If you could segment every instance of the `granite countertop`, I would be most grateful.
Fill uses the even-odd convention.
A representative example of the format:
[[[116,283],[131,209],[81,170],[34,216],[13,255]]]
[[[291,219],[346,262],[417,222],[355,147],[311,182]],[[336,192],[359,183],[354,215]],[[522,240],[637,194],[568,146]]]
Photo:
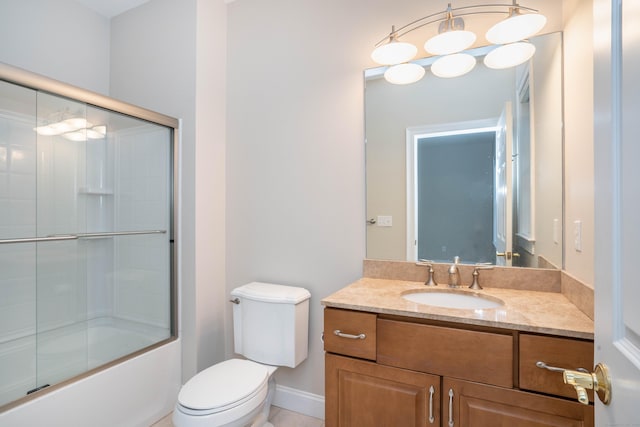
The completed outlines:
[[[451,289],[442,284],[436,288],[424,286],[423,282],[369,278],[365,277],[353,283],[325,298],[321,302],[324,306],[383,314],[387,314],[501,328],[529,332],[541,333],[576,338],[593,339],[594,333],[593,321],[566,298],[562,293],[485,287],[481,290],[475,292],[465,287],[455,291],[475,293],[502,300],[505,304],[497,308],[479,310],[475,309],[463,309],[445,308],[415,303],[401,297],[408,292],[434,290],[447,291]]]

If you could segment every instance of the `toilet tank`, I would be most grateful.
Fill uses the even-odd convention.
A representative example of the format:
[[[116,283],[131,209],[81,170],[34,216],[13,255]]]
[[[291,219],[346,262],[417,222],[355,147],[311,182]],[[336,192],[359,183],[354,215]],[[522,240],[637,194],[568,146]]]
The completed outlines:
[[[235,352],[242,355],[251,360],[269,365],[295,367],[308,357],[308,325],[310,292],[304,288],[257,282],[253,282],[234,289],[231,293],[232,300],[237,299],[237,303],[233,305],[234,343]]]

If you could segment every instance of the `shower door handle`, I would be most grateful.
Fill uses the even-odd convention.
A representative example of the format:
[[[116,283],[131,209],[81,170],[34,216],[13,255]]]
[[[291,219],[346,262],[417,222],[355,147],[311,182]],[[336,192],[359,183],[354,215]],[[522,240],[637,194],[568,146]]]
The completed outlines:
[[[160,234],[165,234],[167,230],[143,230],[141,231],[132,231],[110,232],[83,233],[71,234],[64,234],[50,235],[43,237],[17,238],[11,239],[0,239],[0,244],[23,243],[33,243],[57,241],[74,240],[85,238],[94,238],[118,236],[135,235]]]
[[[0,244],[23,243],[33,243],[54,241],[75,240],[79,239],[77,235],[54,235],[56,236],[38,237],[24,238],[4,239],[0,239]]]

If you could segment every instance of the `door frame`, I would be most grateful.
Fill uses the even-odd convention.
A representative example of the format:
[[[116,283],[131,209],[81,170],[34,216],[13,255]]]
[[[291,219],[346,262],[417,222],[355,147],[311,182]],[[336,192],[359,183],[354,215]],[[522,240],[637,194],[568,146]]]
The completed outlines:
[[[417,204],[417,144],[420,139],[444,136],[448,136],[493,131],[497,131],[498,118],[493,118],[438,124],[409,127],[406,130],[406,220],[407,227],[406,234],[406,251],[407,261],[413,262],[417,261],[417,248],[418,230],[417,223],[418,219]]]

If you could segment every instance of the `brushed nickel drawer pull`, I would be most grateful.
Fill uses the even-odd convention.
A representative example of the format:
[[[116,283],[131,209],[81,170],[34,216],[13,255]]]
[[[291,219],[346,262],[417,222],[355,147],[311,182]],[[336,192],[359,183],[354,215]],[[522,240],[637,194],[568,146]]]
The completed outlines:
[[[432,425],[434,423],[435,419],[433,415],[433,402],[434,390],[435,392],[433,385],[431,385],[429,391],[429,421]]]
[[[541,361],[537,361],[535,365],[539,368],[546,369],[553,372],[558,372],[563,373],[570,369],[561,368],[547,365],[545,362]],[[585,373],[589,373],[588,369],[582,368],[577,368],[576,371]]]
[[[449,417],[448,426],[450,427],[454,427],[453,412],[453,398],[454,394],[453,389],[450,389],[448,394],[449,396],[449,409],[448,413]]]
[[[366,337],[367,336],[363,333],[356,335],[344,333],[342,331],[338,330],[334,330],[334,335],[345,338],[352,339],[365,339]]]

